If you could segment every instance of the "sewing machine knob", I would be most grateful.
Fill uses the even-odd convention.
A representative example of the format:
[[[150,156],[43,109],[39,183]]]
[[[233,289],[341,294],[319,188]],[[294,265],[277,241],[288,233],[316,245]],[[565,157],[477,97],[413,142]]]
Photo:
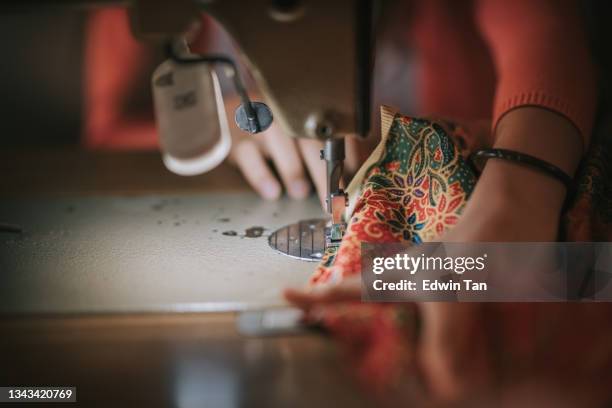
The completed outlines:
[[[242,130],[253,134],[265,131],[271,124],[273,120],[273,116],[271,110],[265,103],[259,102],[251,102],[251,106],[254,116],[250,116],[242,103],[235,111],[235,124]]]

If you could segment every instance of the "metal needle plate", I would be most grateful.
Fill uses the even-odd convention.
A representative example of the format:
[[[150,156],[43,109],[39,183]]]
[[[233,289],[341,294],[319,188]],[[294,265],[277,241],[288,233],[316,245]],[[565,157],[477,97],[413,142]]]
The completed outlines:
[[[325,251],[325,230],[328,220],[324,219],[309,219],[285,226],[272,233],[269,237],[269,245],[274,249],[288,256],[299,259],[309,261],[320,261]]]

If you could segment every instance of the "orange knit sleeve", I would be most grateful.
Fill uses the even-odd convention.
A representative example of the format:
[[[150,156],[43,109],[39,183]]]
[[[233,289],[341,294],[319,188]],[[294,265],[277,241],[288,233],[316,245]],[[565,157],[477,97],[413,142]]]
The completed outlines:
[[[583,137],[584,147],[588,146],[596,105],[596,71],[590,52],[581,14],[576,2],[571,0],[478,0],[476,4],[476,21],[491,49],[497,76],[497,85],[494,105],[493,127],[505,113],[519,106],[534,105],[550,109],[567,117],[578,129]]]

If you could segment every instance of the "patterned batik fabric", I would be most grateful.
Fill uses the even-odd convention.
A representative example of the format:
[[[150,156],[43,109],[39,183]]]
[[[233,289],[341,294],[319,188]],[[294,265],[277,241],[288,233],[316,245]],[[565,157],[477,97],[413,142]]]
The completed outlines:
[[[357,183],[357,191],[353,193],[351,199],[355,202],[349,215],[347,229],[341,244],[338,248],[330,248],[311,279],[312,284],[339,281],[344,277],[360,273],[360,243],[365,242],[407,242],[413,244],[435,240],[455,224],[476,182],[476,175],[459,146],[466,146],[467,135],[462,127],[441,121],[412,118],[394,113],[388,132],[382,139],[380,147],[366,163],[366,169],[361,179],[351,185],[349,189]],[[387,114],[383,109],[383,116]]]

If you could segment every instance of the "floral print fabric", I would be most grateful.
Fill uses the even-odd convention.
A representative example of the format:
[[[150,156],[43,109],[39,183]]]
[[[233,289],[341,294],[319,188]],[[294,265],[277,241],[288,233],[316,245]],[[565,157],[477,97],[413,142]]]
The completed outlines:
[[[411,118],[395,113],[388,134],[382,139],[383,149],[366,163],[367,169],[356,194],[354,209],[348,218],[347,230],[340,247],[329,249],[323,261],[311,279],[313,284],[339,280],[346,276],[360,273],[360,242],[407,242],[415,244],[435,240],[455,224],[476,182],[476,173],[465,159],[459,146],[464,144],[467,137],[463,128],[440,121]]]

